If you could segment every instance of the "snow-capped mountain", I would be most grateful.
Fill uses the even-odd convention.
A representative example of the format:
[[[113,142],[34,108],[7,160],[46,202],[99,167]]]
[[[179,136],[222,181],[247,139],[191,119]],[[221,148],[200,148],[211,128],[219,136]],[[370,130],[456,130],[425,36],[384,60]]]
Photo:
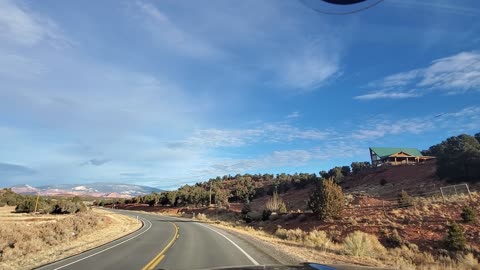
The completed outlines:
[[[36,188],[29,185],[24,184],[22,185],[16,185],[11,187],[16,193],[27,194],[37,194],[38,191],[40,191]]]
[[[38,194],[43,195],[86,196],[99,197],[119,197],[128,198],[141,195],[145,195],[154,192],[161,192],[162,190],[156,188],[145,186],[128,184],[114,183],[108,183],[98,182],[100,183],[76,184],[57,184],[34,187],[27,185],[17,185],[11,187],[14,192],[22,194]]]

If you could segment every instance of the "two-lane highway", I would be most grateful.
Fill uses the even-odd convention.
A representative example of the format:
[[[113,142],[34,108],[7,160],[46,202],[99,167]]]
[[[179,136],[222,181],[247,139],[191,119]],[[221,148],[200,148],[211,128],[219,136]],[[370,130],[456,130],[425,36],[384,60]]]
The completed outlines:
[[[115,210],[125,215],[136,216],[145,224],[141,229],[134,233],[105,245],[80,254],[39,268],[40,270],[66,269],[168,269],[198,269],[220,267],[273,264],[279,263],[250,244],[226,232],[205,224],[186,219],[181,219],[163,216]]]

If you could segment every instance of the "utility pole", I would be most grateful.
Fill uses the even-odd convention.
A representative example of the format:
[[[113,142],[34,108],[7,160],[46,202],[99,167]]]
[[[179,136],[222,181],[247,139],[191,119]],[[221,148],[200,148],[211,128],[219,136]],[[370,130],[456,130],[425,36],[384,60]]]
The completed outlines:
[[[209,187],[209,208],[212,203],[212,192],[211,194],[212,190],[212,185],[210,182]]]
[[[39,192],[37,192],[36,204],[35,205],[34,213],[38,212],[37,211],[38,204],[39,200]]]

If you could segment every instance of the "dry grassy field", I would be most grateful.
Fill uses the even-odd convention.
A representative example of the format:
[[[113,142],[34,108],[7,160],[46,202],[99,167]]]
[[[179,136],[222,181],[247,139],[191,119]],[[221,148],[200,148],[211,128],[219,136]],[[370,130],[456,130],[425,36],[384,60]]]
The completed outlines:
[[[29,269],[76,254],[108,242],[134,231],[141,226],[140,222],[130,217],[96,209],[72,215],[41,215],[18,213],[14,213],[15,207],[0,207],[0,269]]]

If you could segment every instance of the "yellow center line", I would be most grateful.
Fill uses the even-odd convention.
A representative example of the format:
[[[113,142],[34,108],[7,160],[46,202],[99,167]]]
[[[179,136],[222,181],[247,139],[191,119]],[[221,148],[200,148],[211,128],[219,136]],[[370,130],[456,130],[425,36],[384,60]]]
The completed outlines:
[[[175,234],[174,236],[164,249],[158,254],[146,265],[141,269],[144,270],[151,270],[155,268],[162,260],[165,256],[164,254],[168,249],[175,241],[179,236],[179,229],[177,225],[175,223],[169,222],[171,224],[175,227]]]

